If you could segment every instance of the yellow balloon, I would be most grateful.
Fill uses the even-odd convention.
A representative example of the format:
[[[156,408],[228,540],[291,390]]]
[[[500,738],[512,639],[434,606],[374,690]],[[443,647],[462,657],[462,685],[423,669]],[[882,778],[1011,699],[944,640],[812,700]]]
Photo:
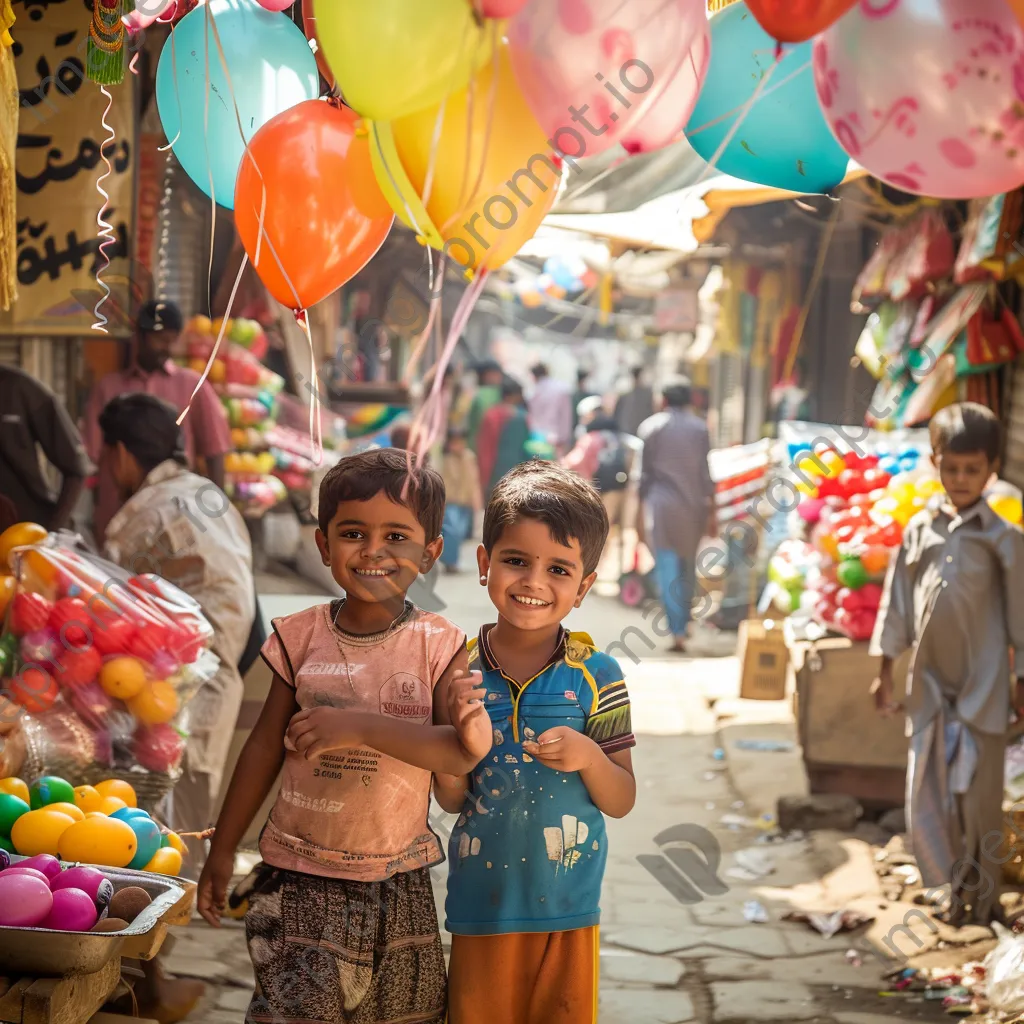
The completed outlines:
[[[824,464],[817,459],[810,456],[806,456],[797,463],[797,470],[803,477],[811,479],[818,479],[822,477],[822,468]]]
[[[830,449],[821,456],[821,462],[825,467],[825,477],[829,479],[837,477],[846,468],[845,459],[835,451]]]
[[[484,24],[475,17],[473,4],[464,0],[389,0],[375,3],[368,0],[321,0],[316,6],[316,30],[320,46],[347,104],[360,115],[376,120],[391,120],[442,102],[446,96],[464,87],[475,69],[489,61],[497,33],[497,23]]]
[[[556,199],[561,173],[544,135],[525,102],[515,78],[506,47],[474,76],[469,86],[448,99],[442,112],[439,105],[393,121],[390,125],[374,124],[371,152],[380,186],[398,216],[420,233],[421,240],[445,252],[453,262],[469,270],[498,268],[509,260],[536,231]],[[422,200],[433,161],[429,195]],[[435,133],[440,115],[442,128],[435,144]]]
[[[818,498],[818,487],[805,483],[802,481],[798,481],[795,486],[800,493],[811,498]]]

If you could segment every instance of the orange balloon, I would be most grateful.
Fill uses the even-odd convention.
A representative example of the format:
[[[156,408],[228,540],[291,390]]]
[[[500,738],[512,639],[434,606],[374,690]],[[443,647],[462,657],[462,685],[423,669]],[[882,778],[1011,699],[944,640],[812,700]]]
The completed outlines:
[[[313,99],[297,105],[271,119],[253,136],[238,172],[235,196],[235,222],[247,254],[267,288],[283,305],[296,310],[307,308],[326,298],[358,273],[378,251],[390,231],[394,216],[372,175],[367,134],[360,128],[357,114],[339,104]],[[266,201],[261,244],[257,253],[264,196]]]
[[[437,145],[434,140],[440,110],[437,106],[396,119],[390,126],[401,169],[418,198],[424,195],[427,177],[433,164],[433,178],[425,210],[444,243],[443,250],[459,265],[467,269],[495,269],[510,260],[535,233],[555,202],[561,173],[546,138],[527,105],[514,74],[507,47],[500,48],[497,61],[491,61],[476,74],[467,87],[449,97],[444,105],[443,124]],[[401,216],[402,206],[391,203]]]
[[[306,37],[311,43],[315,43],[314,54],[319,72],[331,90],[337,90],[336,79],[324,55],[316,29],[316,18],[314,6],[314,0],[302,0],[302,8],[303,30]]]
[[[827,28],[853,7],[857,0],[747,0],[747,6],[764,30],[776,40],[783,43],[797,43],[807,41]]]
[[[4,617],[7,607],[14,594],[16,587],[16,579],[11,575],[0,575],[0,621]]]

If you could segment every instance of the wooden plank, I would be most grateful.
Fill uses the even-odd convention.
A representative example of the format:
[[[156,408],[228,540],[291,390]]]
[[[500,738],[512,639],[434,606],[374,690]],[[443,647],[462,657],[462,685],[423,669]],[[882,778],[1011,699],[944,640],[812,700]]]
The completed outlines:
[[[103,1006],[117,987],[121,974],[120,959],[113,959],[95,974],[71,976],[57,979],[41,979],[33,981],[25,991],[21,1024],[84,1024]]]
[[[35,979],[27,978],[13,980],[5,978],[0,985],[0,989],[3,993],[0,997],[0,1021],[4,1024],[21,1024],[23,1016],[24,993]]]
[[[89,1019],[88,1024],[130,1024],[159,1024],[154,1020],[128,1016],[124,1015],[100,1012]]]

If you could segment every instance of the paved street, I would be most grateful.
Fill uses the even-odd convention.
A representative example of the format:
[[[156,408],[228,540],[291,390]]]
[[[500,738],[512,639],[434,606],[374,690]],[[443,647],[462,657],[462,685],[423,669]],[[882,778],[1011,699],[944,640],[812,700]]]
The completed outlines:
[[[659,653],[665,641],[651,634],[651,622],[608,597],[595,596],[570,624],[588,630],[601,647],[617,642],[631,626],[652,638],[645,643],[637,632],[628,633],[637,663],[619,652],[631,690],[638,743],[634,756],[640,796],[635,810],[625,821],[609,821],[611,850],[603,897],[601,1024],[745,1024],[754,1020],[806,1021],[833,1024],[881,1024],[888,1020],[943,1020],[942,1004],[881,996],[884,957],[870,950],[912,908],[881,899],[872,846],[856,836],[821,831],[793,844],[754,846],[763,831],[756,819],[773,812],[778,795],[805,791],[802,767],[797,751],[763,752],[736,749],[738,739],[795,740],[789,703],[739,702],[735,657],[667,658]],[[179,934],[168,964],[174,972],[213,981],[208,1002],[190,1019],[213,1024],[239,1021],[250,994],[251,977],[241,927],[231,924],[218,933],[197,921]],[[705,891],[689,896],[676,885],[673,891],[695,901],[686,906],[661,886],[637,857],[660,858],[654,836],[679,824],[707,828],[721,849],[720,884],[704,878]],[[853,905],[879,916],[865,936],[824,938],[804,925],[779,920],[789,909],[837,910]],[[442,579],[436,589],[454,620],[468,630],[478,625],[489,611],[474,574]],[[281,614],[322,599],[300,581],[265,579],[262,598],[267,615]],[[730,874],[751,848],[764,852],[774,870],[764,878],[743,880]],[[753,924],[744,919],[744,903],[758,900],[770,920]],[[939,940],[930,934],[904,952],[922,953]],[[443,906],[445,868],[435,869],[438,906]],[[702,876],[696,868],[689,877],[700,888]]]

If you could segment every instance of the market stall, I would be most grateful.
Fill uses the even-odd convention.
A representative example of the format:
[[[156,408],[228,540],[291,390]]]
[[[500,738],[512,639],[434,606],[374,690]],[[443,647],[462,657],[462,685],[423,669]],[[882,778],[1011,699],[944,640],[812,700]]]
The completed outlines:
[[[57,1020],[85,1024],[122,986],[122,958],[149,960],[158,952],[170,926],[188,924],[194,900],[195,885],[179,879],[187,839],[161,824],[157,808],[180,776],[192,695],[216,672],[218,661],[209,649],[212,630],[195,601],[157,576],[130,574],[76,548],[76,538],[22,522],[0,534],[0,714],[5,743],[25,752],[15,768],[12,753],[5,762],[15,773],[0,780],[0,1020],[22,1024]]]

